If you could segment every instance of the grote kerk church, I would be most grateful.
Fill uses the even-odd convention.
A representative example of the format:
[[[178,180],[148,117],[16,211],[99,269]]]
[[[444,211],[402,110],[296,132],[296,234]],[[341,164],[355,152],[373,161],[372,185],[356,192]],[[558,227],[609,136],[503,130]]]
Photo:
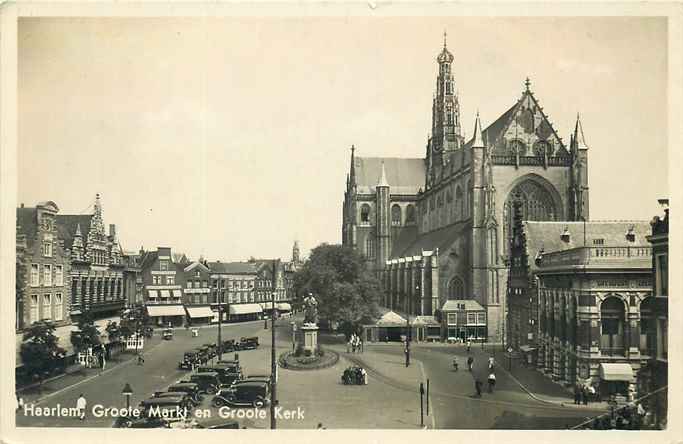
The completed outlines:
[[[461,116],[452,67],[454,58],[444,42],[443,49],[437,58],[438,74],[432,108],[432,126],[424,158],[382,158],[357,156],[353,147],[344,200],[342,234],[343,244],[358,249],[381,280],[386,295],[382,305],[396,312],[424,316],[442,315],[456,301],[476,302],[486,314],[483,330],[476,330],[489,341],[499,341],[504,334],[504,311],[508,272],[508,247],[512,231],[512,200],[522,201],[523,220],[536,221],[579,221],[588,219],[587,148],[578,116],[568,147],[563,143],[531,90],[528,78],[521,98],[483,130],[477,113],[472,140],[465,141],[461,133]]]

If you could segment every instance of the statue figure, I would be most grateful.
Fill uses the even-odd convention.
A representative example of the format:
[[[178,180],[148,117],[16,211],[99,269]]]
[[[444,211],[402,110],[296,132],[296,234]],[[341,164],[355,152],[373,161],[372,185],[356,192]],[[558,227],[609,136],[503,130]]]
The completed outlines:
[[[309,292],[308,296],[303,301],[305,306],[304,317],[304,324],[318,324],[318,311],[317,307],[318,303],[314,296]]]

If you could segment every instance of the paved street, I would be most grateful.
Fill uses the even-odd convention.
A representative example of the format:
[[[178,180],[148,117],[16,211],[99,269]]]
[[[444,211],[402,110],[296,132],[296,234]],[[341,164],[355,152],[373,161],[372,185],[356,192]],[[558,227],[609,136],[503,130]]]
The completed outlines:
[[[400,344],[368,345],[363,354],[349,354],[343,345],[328,346],[342,355],[337,365],[327,369],[307,371],[279,370],[278,397],[281,409],[295,411],[300,407],[304,417],[278,421],[278,428],[315,428],[319,422],[328,428],[420,428],[419,383],[430,379],[431,403],[431,416],[425,416],[425,426],[443,429],[536,428],[561,429],[578,423],[596,412],[579,408],[565,407],[533,399],[502,368],[497,370],[497,383],[494,393],[475,399],[473,376],[479,377],[486,385],[488,354],[475,346],[471,352],[475,358],[474,373],[466,370],[467,354],[463,346],[414,346],[412,352],[413,362],[409,368],[404,367],[403,349]],[[43,399],[36,394],[25,394],[28,401],[40,399],[39,405],[73,407],[80,393],[84,394],[90,407],[95,404],[122,407],[126,404],[120,390],[128,382],[134,391],[130,404],[134,406],[157,390],[162,390],[189,373],[176,368],[183,351],[216,339],[216,326],[201,329],[199,338],[192,338],[189,331],[177,329],[173,341],[151,340],[145,348],[145,366],[138,366],[133,359],[111,367],[101,374],[93,369],[74,386],[61,388],[76,381],[77,376],[69,376],[47,384]],[[262,321],[242,324],[233,324],[224,327],[223,337],[259,336],[261,348],[238,353],[246,374],[270,374],[270,330],[264,330]],[[17,426],[110,427],[114,421],[111,417],[96,418],[91,415],[82,421],[74,418],[33,417],[17,414]],[[369,371],[369,384],[365,386],[344,386],[339,382],[343,369],[355,362],[364,365]],[[291,348],[291,332],[288,318],[276,328],[279,352]],[[260,418],[239,418],[241,425],[250,428],[268,428],[270,423],[267,414]],[[201,408],[209,409],[213,417],[217,417],[217,409],[210,407],[211,396],[206,396]],[[458,356],[460,367],[458,372],[453,371],[451,364],[454,355]],[[50,389],[57,391],[49,395]]]

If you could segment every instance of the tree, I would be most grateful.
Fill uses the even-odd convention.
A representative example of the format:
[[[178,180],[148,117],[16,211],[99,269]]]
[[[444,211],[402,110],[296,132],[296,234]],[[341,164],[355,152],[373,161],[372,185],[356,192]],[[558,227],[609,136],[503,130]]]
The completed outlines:
[[[119,342],[122,335],[121,328],[115,320],[107,325],[105,329],[107,333],[108,337],[110,343],[115,343]]]
[[[378,302],[380,298],[380,288],[378,280],[366,270],[362,258],[354,249],[338,245],[322,244],[312,250],[308,260],[294,276],[294,285],[295,291],[299,298],[311,291],[318,301],[318,311],[320,318],[331,323],[340,323],[343,331],[357,331],[359,326],[372,321],[378,315]]]
[[[66,354],[64,349],[58,346],[58,338],[54,333],[56,328],[52,322],[44,321],[40,321],[32,324],[24,334],[20,352],[24,367],[28,373],[42,384],[42,381],[55,371]]]
[[[84,312],[81,316],[78,322],[78,330],[71,333],[71,343],[78,352],[82,352],[100,344],[100,333],[98,327],[94,323],[94,322],[91,312]]]

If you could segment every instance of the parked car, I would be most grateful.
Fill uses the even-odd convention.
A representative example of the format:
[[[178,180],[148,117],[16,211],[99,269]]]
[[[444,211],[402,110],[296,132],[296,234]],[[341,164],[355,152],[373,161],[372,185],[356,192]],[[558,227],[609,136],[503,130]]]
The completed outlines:
[[[191,375],[189,380],[183,380],[178,382],[182,383],[186,383],[188,382],[197,384],[199,391],[202,393],[212,394],[216,392],[220,387],[222,385],[217,372],[200,372]]]
[[[207,344],[203,344],[202,348],[206,350],[210,360],[211,359],[217,355],[217,348],[216,344],[212,343],[205,343]]]
[[[179,361],[178,368],[180,369],[184,369],[188,370],[192,369],[193,364],[198,365],[201,361],[201,356],[198,350],[194,350],[185,352],[181,361]]]
[[[118,428],[170,428],[170,425],[169,421],[161,417],[151,417],[143,416],[139,417],[135,416],[118,416],[114,422],[113,427]]]
[[[165,340],[169,340],[173,339],[173,331],[171,328],[167,328],[162,331],[162,338]]]
[[[240,350],[245,350],[256,349],[259,345],[258,337],[242,337],[240,340],[239,345],[238,345]]]
[[[223,346],[222,350],[225,354],[226,353],[232,352],[236,350],[236,346],[235,341],[234,339],[230,339],[228,340],[224,340],[223,342]]]
[[[259,408],[270,403],[270,386],[266,383],[253,381],[232,385],[231,387],[222,389],[212,398],[212,406],[219,407],[226,405],[247,405]]]
[[[203,398],[200,392],[198,384],[194,383],[177,383],[168,387],[166,391],[170,392],[188,393],[196,402],[201,402]]]
[[[229,360],[220,360],[214,365],[218,366],[223,367],[230,369],[230,371],[234,373],[238,373],[243,376],[243,370],[239,363],[239,361]]]
[[[187,393],[181,392],[168,392],[158,391],[154,393],[153,398],[179,398],[184,399],[192,408],[197,406],[201,403],[194,399],[192,395]]]
[[[193,428],[200,429],[241,429],[238,421],[221,418],[219,415],[217,417],[201,421],[196,423]]]
[[[231,385],[233,382],[242,378],[241,370],[239,371],[234,371],[234,368],[222,366],[215,365],[213,366],[206,366],[198,368],[198,372],[216,372],[220,381],[221,385]]]

